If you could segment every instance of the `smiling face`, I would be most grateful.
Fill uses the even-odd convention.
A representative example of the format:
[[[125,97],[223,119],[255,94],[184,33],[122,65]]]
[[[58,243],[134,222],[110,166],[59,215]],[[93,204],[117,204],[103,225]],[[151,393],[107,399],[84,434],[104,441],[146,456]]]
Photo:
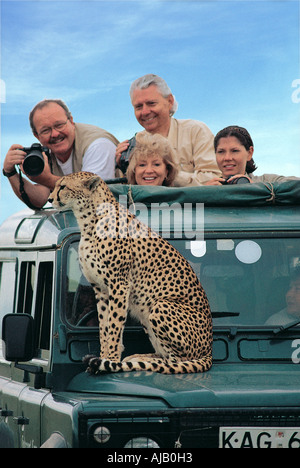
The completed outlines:
[[[247,162],[251,160],[253,155],[254,148],[251,146],[248,151],[235,136],[224,137],[219,139],[218,145],[216,149],[216,158],[218,166],[221,171],[224,178],[235,175],[240,174],[245,174],[246,170],[246,166]]]
[[[145,185],[162,186],[164,182],[168,175],[168,170],[166,164],[160,156],[156,155],[153,155],[146,158],[142,157],[137,163],[135,169],[135,177],[137,185]]]
[[[47,147],[63,162],[67,161],[71,154],[75,138],[75,125],[72,116],[68,119],[64,109],[59,105],[55,103],[49,103],[44,107],[35,111],[33,121],[36,132],[35,136],[38,138],[42,145]]]
[[[132,98],[132,102],[134,109],[136,118],[140,124],[150,133],[158,133],[166,137],[168,136],[171,120],[170,113],[174,103],[174,98],[171,93],[167,98],[163,97],[156,85],[151,85],[145,89],[136,89],[133,93]]]

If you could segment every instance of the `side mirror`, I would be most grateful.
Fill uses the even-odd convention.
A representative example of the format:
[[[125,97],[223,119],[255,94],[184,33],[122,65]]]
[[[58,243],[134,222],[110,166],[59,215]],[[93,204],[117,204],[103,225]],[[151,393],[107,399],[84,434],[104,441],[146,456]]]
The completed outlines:
[[[16,362],[24,362],[29,361],[33,358],[35,353],[34,340],[34,322],[33,317],[28,314],[8,314],[3,318],[2,329],[2,339],[5,345],[4,348],[4,356],[7,361]]]

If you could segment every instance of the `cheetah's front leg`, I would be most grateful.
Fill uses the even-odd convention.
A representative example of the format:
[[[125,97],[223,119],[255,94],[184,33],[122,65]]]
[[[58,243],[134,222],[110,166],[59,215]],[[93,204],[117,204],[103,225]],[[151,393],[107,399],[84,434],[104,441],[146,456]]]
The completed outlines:
[[[108,347],[107,334],[106,330],[108,329],[109,301],[109,295],[107,291],[102,291],[98,288],[95,287],[94,290],[97,303],[98,322],[99,326],[100,350],[100,357],[105,358],[108,354]]]
[[[128,311],[129,287],[123,282],[116,282],[111,286],[109,287],[108,294],[99,294],[99,301],[97,306],[98,310],[99,324],[100,338],[101,358],[119,362],[124,349],[123,344],[123,333]]]

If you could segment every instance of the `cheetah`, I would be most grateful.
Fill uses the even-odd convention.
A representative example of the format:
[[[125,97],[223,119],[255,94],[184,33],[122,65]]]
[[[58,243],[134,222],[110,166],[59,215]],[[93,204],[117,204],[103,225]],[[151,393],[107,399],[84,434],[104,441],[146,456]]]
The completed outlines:
[[[79,259],[83,273],[94,289],[97,305],[100,341],[100,357],[88,356],[83,359],[87,367],[87,372],[94,374],[105,372],[149,371],[167,374],[195,373],[208,371],[212,365],[212,323],[210,307],[205,292],[192,268],[183,256],[163,238],[140,221],[129,211],[119,204],[103,180],[92,173],[81,172],[62,177],[57,183],[49,199],[56,210],[73,210],[81,232],[79,251]],[[123,349],[123,331],[128,312],[142,324],[155,350],[154,354],[133,355],[121,360]]]

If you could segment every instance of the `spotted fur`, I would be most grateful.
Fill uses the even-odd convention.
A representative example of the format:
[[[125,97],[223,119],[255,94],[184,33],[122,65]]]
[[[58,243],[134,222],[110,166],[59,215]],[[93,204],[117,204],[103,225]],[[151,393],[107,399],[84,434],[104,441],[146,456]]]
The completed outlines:
[[[76,217],[81,231],[79,255],[83,273],[94,288],[98,312],[101,350],[100,357],[86,356],[87,369],[89,373],[132,371],[152,371],[168,374],[205,372],[212,366],[212,327],[210,307],[205,293],[196,275],[184,257],[164,239],[138,220],[135,216],[118,204],[108,187],[97,175],[81,172],[64,177],[58,181],[49,201],[59,210],[72,209]],[[128,311],[139,320],[148,334],[155,351],[154,355],[133,355],[121,361],[123,349],[123,331]]]

